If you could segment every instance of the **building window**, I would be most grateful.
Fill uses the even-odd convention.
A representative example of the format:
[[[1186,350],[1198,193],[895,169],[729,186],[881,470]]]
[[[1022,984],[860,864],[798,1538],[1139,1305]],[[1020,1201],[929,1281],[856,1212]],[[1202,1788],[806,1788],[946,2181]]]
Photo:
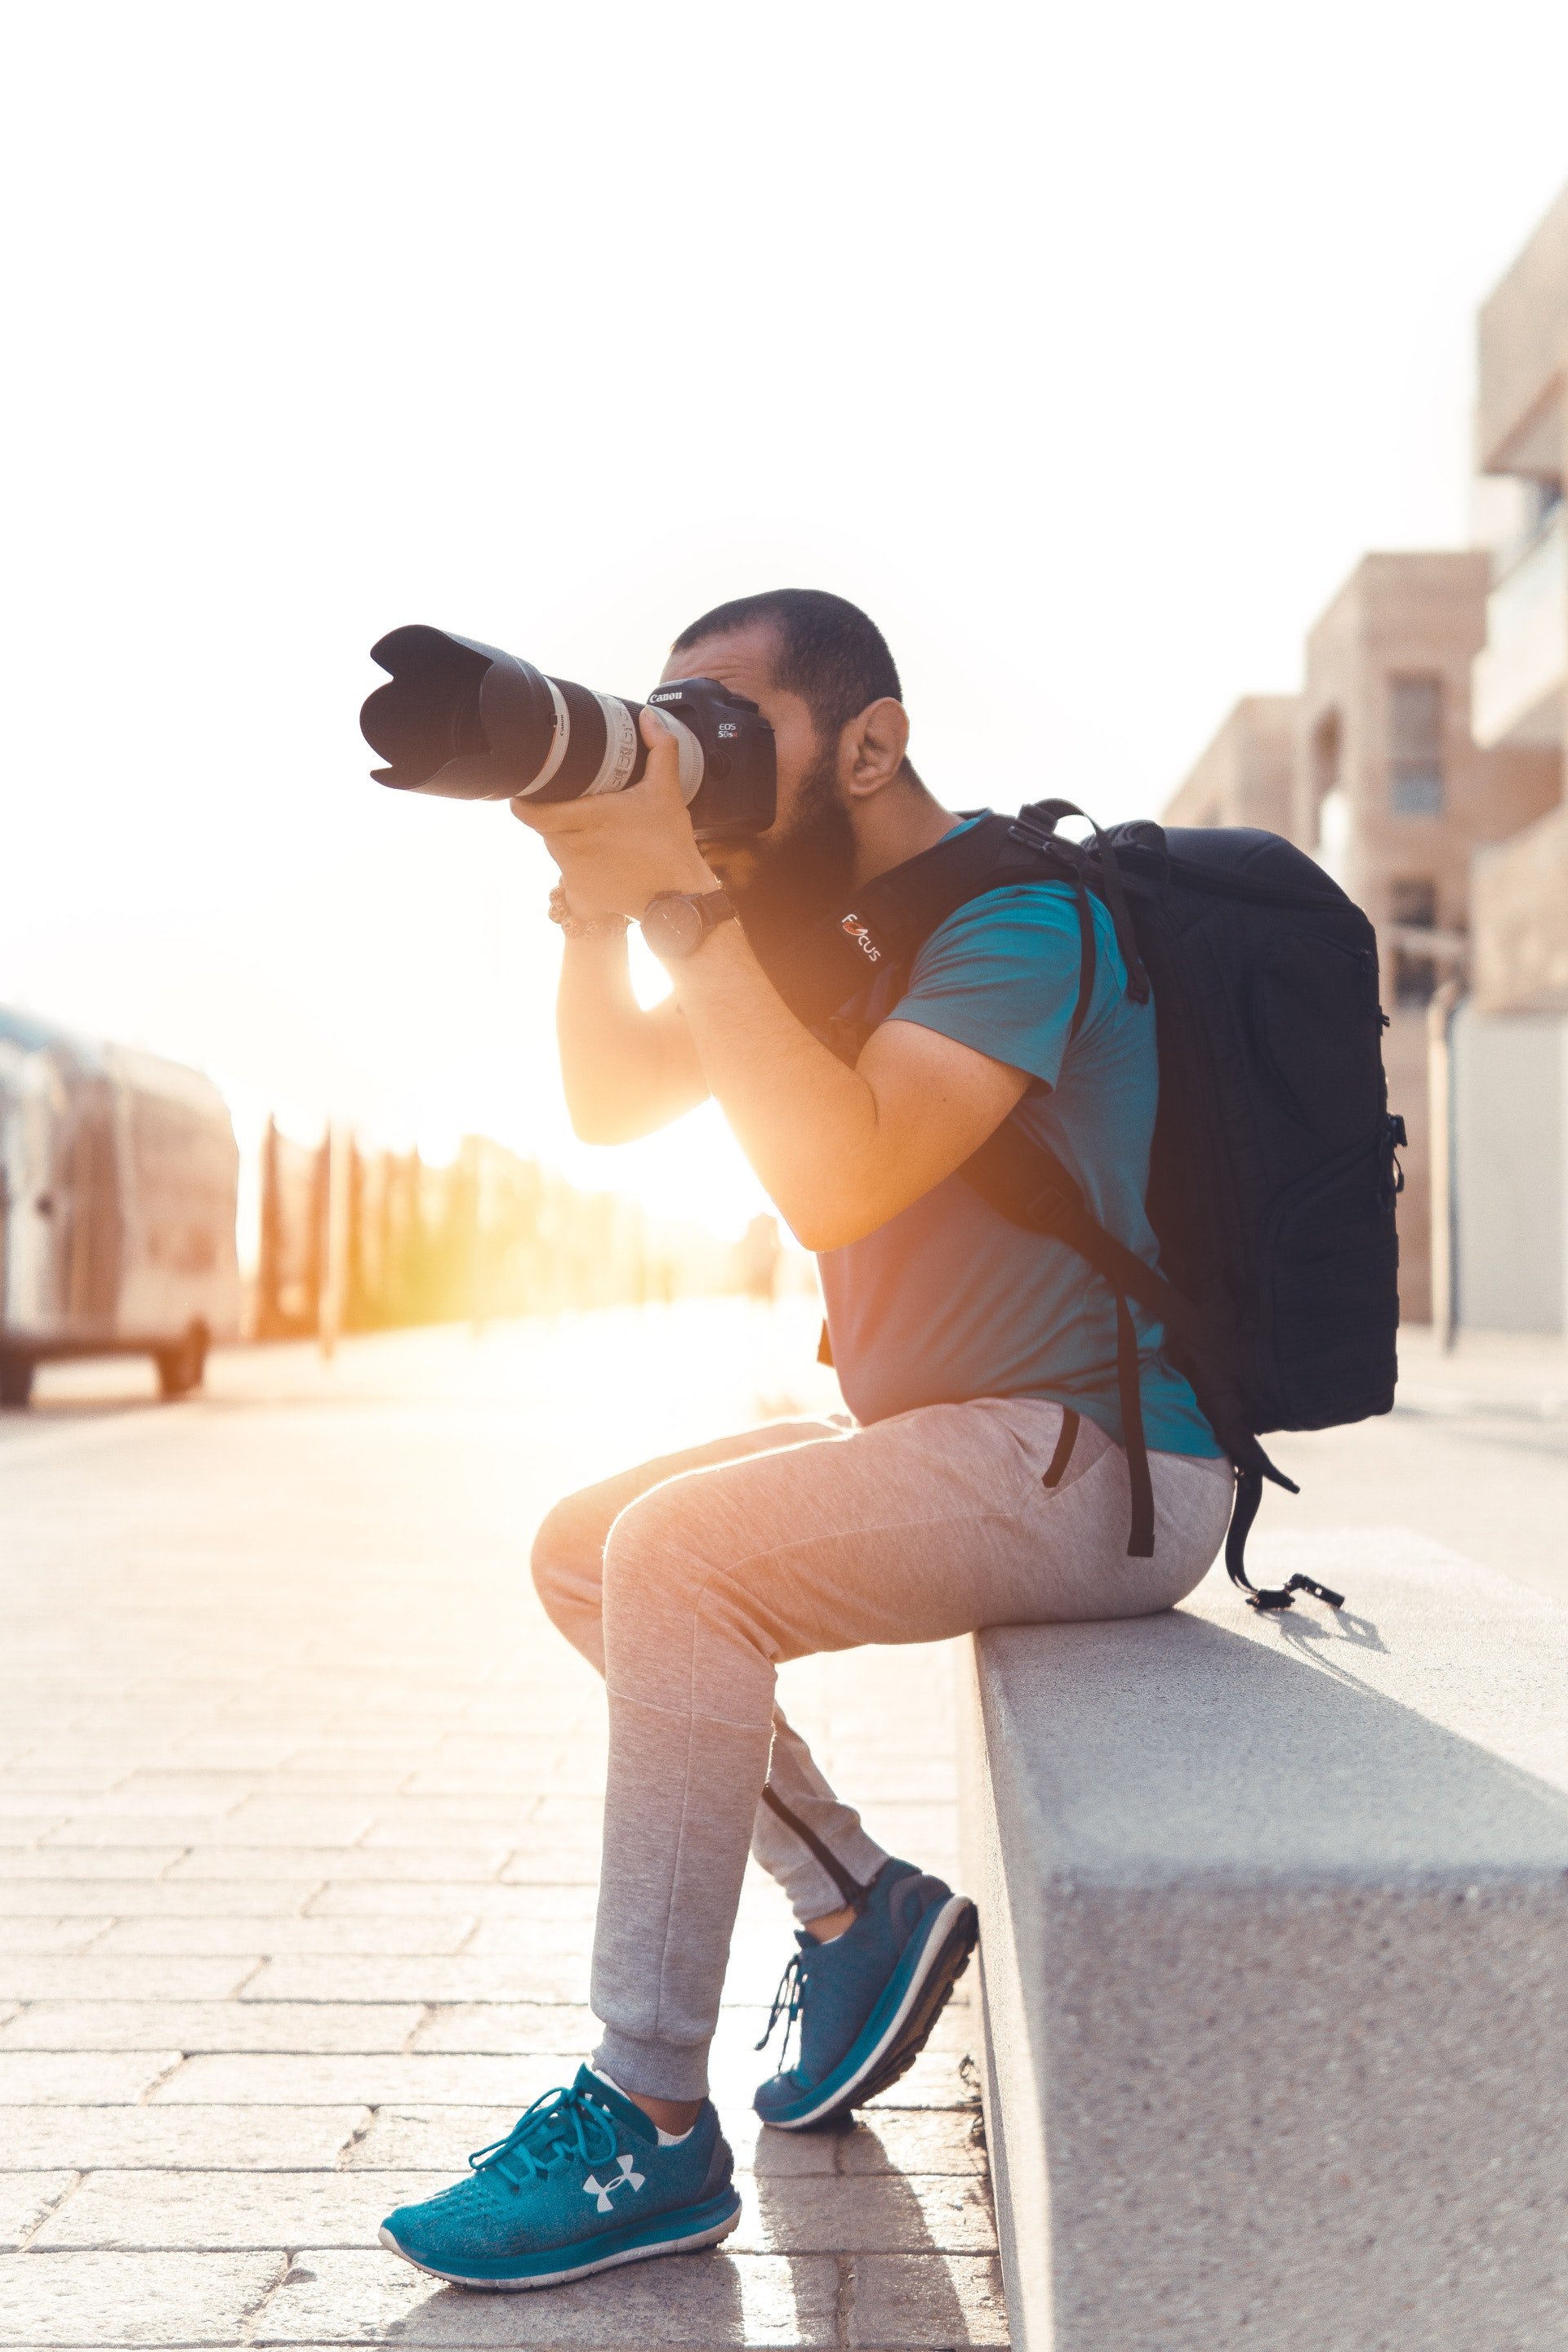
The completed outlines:
[[[1423,1005],[1429,1002],[1437,985],[1437,967],[1434,957],[1421,953],[1419,941],[1405,939],[1395,943],[1394,967],[1395,1002],[1404,1005]],[[1390,910],[1393,923],[1406,933],[1434,930],[1436,925],[1436,887],[1431,879],[1408,878],[1393,880],[1390,887]]]
[[[1388,681],[1388,747],[1392,804],[1394,814],[1433,817],[1442,813],[1444,803],[1444,718],[1442,677],[1436,676],[1392,676]]]
[[[1317,812],[1317,835],[1312,855],[1334,880],[1343,883],[1350,833],[1349,802],[1342,779],[1342,731],[1339,711],[1331,709],[1315,723],[1310,739],[1312,782]]]

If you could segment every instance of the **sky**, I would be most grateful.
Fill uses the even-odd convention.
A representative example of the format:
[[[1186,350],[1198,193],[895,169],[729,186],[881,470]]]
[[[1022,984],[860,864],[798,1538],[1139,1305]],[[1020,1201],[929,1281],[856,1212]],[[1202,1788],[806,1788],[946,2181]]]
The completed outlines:
[[[374,638],[405,621],[435,621],[609,690],[645,692],[681,625],[724,597],[785,583],[836,589],[875,614],[900,663],[920,770],[955,808],[1065,793],[1105,818],[1157,812],[1238,694],[1296,685],[1304,631],[1363,551],[1466,541],[1475,310],[1568,173],[1568,12],[1558,0],[1391,0],[930,7],[921,0],[645,6],[336,0],[218,7],[144,4],[16,11],[4,47],[5,655],[0,1000],[207,1066],[251,1137],[269,1108],[307,1135],[330,1113],[440,1155],[467,1129],[493,1133],[590,1182],[733,1229],[759,1199],[715,1113],[612,1153],[571,1139],[553,1063],[548,859],[506,811],[386,794],[356,728]]]

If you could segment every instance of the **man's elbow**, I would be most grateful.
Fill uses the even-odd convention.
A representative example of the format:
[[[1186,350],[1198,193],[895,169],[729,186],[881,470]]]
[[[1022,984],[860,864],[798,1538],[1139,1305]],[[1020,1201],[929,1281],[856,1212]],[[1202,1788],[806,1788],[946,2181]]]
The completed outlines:
[[[579,1141],[592,1145],[609,1146],[635,1139],[639,1130],[610,1105],[591,1101],[569,1099],[567,1108],[573,1133]]]
[[[815,1255],[825,1255],[863,1239],[886,1221],[884,1212],[846,1202],[815,1202],[792,1210],[781,1202],[780,1210],[800,1246]]]

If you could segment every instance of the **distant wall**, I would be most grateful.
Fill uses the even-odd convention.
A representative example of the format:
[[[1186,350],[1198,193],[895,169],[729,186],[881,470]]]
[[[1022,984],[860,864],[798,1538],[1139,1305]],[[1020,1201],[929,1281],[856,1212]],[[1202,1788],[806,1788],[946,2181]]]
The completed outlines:
[[[1458,1321],[1476,1328],[1561,1333],[1568,1321],[1568,1188],[1565,1184],[1565,1149],[1568,1145],[1568,1020],[1549,1015],[1486,1016],[1469,1004],[1461,1007],[1454,1022],[1452,1066]]]

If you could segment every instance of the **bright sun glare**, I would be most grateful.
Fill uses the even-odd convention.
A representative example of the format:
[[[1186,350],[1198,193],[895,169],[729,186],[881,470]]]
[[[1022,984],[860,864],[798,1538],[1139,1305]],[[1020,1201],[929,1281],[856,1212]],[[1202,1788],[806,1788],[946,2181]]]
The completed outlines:
[[[900,663],[920,769],[953,808],[1060,793],[1118,817],[1156,810],[1238,693],[1294,685],[1303,629],[1364,548],[1462,543],[1474,310],[1558,184],[1568,16],[1536,0],[1494,0],[1485,43],[1472,12],[1326,0],[1311,18],[1228,0],[1094,11],[984,5],[953,20],[908,5],[521,9],[488,1],[233,11],[167,2],[144,10],[24,11],[10,30],[9,207],[10,439],[6,872],[0,1000],[210,1067],[252,1134],[271,1110],[312,1133],[329,1114],[440,1154],[478,1130],[599,1186],[735,1231],[761,1196],[710,1112],[626,1150],[591,1151],[571,1139],[554,1062],[548,859],[503,811],[410,801],[375,788],[356,723],[374,639],[404,621],[433,620],[613,691],[645,692],[680,625],[724,597],[787,581],[836,588],[874,614]]]

